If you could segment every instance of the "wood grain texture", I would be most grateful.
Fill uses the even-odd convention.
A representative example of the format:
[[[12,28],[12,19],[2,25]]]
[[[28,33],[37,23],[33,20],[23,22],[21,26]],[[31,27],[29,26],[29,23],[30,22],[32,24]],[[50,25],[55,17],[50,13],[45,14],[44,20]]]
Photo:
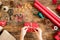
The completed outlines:
[[[18,0],[16,0],[16,2],[14,2],[15,4],[16,2],[20,2],[22,4],[23,7],[22,8],[16,8],[15,7],[13,8],[14,9],[14,15],[19,13],[24,13],[25,16],[26,16],[24,20],[26,22],[27,20],[28,22],[37,22],[39,24],[39,27],[43,30],[43,38],[44,40],[53,40],[53,37],[52,37],[54,33],[54,30],[52,30],[51,25],[53,25],[53,23],[50,20],[45,17],[44,19],[40,18],[38,16],[33,15],[34,12],[36,14],[38,11],[33,7],[34,0],[20,0],[18,1]],[[8,32],[11,33],[16,39],[19,40],[20,37],[20,32],[22,27],[23,27],[23,24],[20,25],[17,25],[17,23],[16,22],[14,22],[15,20],[9,22],[9,20],[7,20],[9,16],[8,15],[7,13],[5,13],[2,11],[0,12],[1,14],[0,17],[2,17],[1,20],[7,20],[9,23],[7,23],[7,25],[3,28],[8,31]],[[60,13],[57,13],[55,10],[57,5],[54,5],[52,4],[52,0],[39,0],[44,6],[51,8],[53,11],[56,12],[57,14],[60,15]],[[25,40],[37,40],[37,37],[34,35],[34,32],[28,33],[26,34],[26,36],[25,36]],[[8,0],[8,2],[5,2],[2,0],[4,4],[5,5],[9,6],[9,8],[12,8],[10,7],[9,2],[10,0]],[[23,11],[19,10],[22,9]],[[7,16],[7,19],[6,18],[5,16]],[[24,6],[24,3],[25,3],[25,6]],[[13,19],[13,16],[12,16],[12,19]],[[27,6],[28,8],[26,8]],[[5,3],[7,3],[5,4]],[[30,4],[31,4],[31,5]]]

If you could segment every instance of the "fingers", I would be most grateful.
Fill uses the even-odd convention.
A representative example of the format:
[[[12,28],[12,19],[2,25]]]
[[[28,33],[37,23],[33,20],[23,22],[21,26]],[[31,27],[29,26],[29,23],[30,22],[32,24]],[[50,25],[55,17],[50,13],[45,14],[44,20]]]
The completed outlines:
[[[34,30],[37,35],[39,33],[35,30]]]
[[[28,27],[24,27],[21,29],[27,31],[28,29]]]
[[[28,29],[28,27],[23,27],[21,30],[21,35],[24,37]]]
[[[43,31],[39,28],[37,28],[38,32],[42,32]]]

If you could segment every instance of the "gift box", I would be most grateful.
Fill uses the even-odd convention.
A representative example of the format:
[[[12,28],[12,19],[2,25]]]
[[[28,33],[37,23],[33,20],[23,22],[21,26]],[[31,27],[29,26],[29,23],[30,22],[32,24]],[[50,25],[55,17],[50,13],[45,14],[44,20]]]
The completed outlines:
[[[55,33],[54,37],[56,40],[60,40],[60,31],[59,31]]]
[[[25,27],[29,27],[28,28],[27,32],[34,32],[34,29],[38,28],[38,23],[34,22],[30,23],[32,22],[25,22],[24,25]]]

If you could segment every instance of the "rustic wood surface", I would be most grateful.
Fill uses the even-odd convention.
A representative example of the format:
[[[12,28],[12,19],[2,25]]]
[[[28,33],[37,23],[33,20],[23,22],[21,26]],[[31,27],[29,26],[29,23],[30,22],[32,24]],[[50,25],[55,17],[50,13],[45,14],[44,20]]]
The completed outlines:
[[[55,31],[54,30],[52,30],[51,25],[53,25],[53,23],[48,19],[46,17],[43,19],[38,17],[38,16],[33,15],[33,13],[37,13],[38,11],[33,7],[33,2],[34,2],[34,0],[20,0],[21,5],[23,3],[26,2],[26,5],[28,3],[28,5],[31,4],[31,7],[29,6],[28,7],[30,7],[30,9],[27,9],[28,11],[25,11],[25,9],[24,8],[22,8],[24,10],[24,12],[22,12],[22,13],[25,13],[25,15],[28,15],[26,16],[28,18],[27,20],[25,18],[24,21],[26,22],[28,20],[28,22],[37,22],[39,24],[39,27],[43,30],[43,38],[44,40],[54,40],[53,37],[52,37]],[[3,28],[9,32],[10,33],[18,40],[20,39],[20,32],[22,27],[23,27],[23,24],[20,25],[16,25],[16,23],[12,23],[12,22],[9,23]],[[60,13],[57,13],[55,9],[56,9],[56,7],[57,5],[54,5],[52,4],[52,0],[39,0],[44,6],[51,8],[54,12],[56,12],[57,14],[60,15]],[[34,34],[34,32],[28,33],[26,34],[26,36],[25,36],[25,40],[37,40],[37,37],[32,34]],[[3,19],[4,15],[8,15],[1,11],[0,13],[2,13],[2,14],[0,14],[1,16],[0,17],[3,16],[1,19],[2,21],[4,18]],[[14,15],[15,13],[21,13],[19,11],[16,11],[16,8],[14,8]],[[9,6],[9,0],[8,0],[8,3],[4,4],[5,5]],[[4,0],[3,3],[5,3]],[[16,0],[16,2],[18,1]],[[26,12],[28,12],[26,13]],[[21,1],[22,1],[22,2]],[[59,3],[58,3],[59,4]],[[24,6],[24,5],[23,5]],[[32,7],[32,8],[31,7]],[[21,11],[21,10],[20,10]],[[9,17],[9,16],[8,16]],[[13,20],[14,21],[14,20]]]

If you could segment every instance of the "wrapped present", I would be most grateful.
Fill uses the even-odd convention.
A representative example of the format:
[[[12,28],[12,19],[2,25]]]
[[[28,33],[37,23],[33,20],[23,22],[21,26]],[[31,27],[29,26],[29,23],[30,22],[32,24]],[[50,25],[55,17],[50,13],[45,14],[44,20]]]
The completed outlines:
[[[28,28],[27,32],[34,32],[34,29],[38,28],[38,23],[34,22],[30,23],[32,22],[25,22],[24,25],[25,27],[29,27]]]
[[[54,36],[54,37],[56,40],[60,40],[60,31],[56,32],[56,34]]]

